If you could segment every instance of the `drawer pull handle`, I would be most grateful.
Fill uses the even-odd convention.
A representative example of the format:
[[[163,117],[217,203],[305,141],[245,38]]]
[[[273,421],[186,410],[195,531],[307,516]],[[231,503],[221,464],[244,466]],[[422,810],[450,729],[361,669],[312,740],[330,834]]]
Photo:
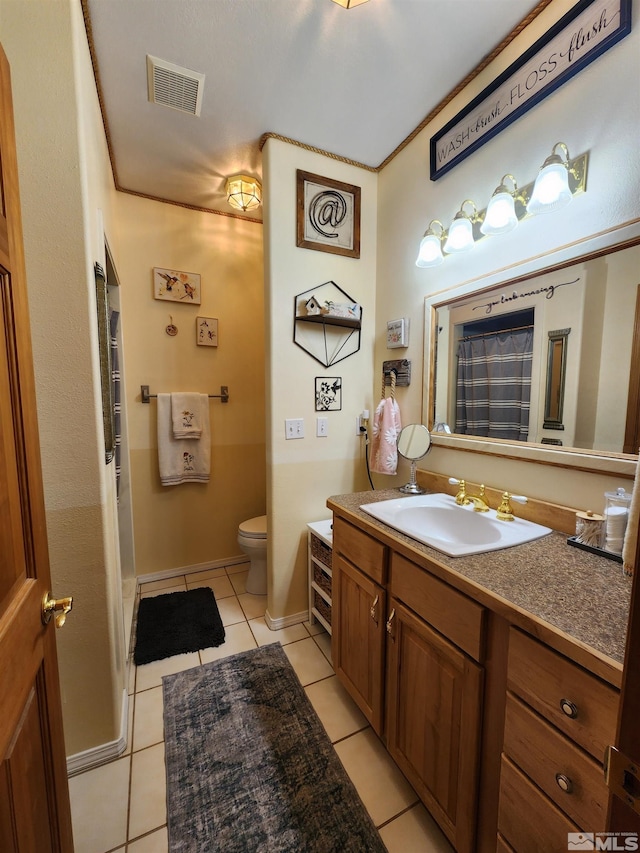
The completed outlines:
[[[376,595],[370,609],[370,615],[372,620],[377,624],[378,623],[377,610],[377,606],[379,601],[379,597],[380,596]]]
[[[393,628],[392,623],[394,619],[395,615],[395,609],[392,609],[392,610],[386,623],[386,627],[387,633],[391,635],[392,633]]]
[[[555,777],[557,784],[563,792],[571,794],[573,791],[573,784],[571,779],[565,775],[558,772]]]
[[[563,713],[571,719],[575,719],[578,715],[578,709],[574,703],[567,699],[564,698],[560,700],[560,707]]]

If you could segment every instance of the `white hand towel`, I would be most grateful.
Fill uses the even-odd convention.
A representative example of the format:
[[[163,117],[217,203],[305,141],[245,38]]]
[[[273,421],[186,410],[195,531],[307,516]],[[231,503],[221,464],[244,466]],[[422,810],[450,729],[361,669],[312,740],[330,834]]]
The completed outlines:
[[[175,392],[171,395],[171,413],[173,433],[173,437],[177,439],[199,439],[202,435],[204,418],[208,416],[208,395],[191,392]]]
[[[175,439],[173,435],[171,412],[171,394],[159,394],[157,400],[158,453],[161,484],[167,486],[190,482],[208,482],[210,471],[211,439],[208,414],[203,420],[202,434],[200,439],[183,438]]]
[[[640,455],[639,458],[634,483],[625,533],[622,553],[623,561],[623,574],[631,576],[634,574],[634,569],[638,536],[638,527],[640,523]]]
[[[394,398],[384,398],[379,402],[374,415],[373,424],[372,457],[371,470],[376,473],[394,475],[397,470],[397,439],[401,429],[401,420],[399,407]]]

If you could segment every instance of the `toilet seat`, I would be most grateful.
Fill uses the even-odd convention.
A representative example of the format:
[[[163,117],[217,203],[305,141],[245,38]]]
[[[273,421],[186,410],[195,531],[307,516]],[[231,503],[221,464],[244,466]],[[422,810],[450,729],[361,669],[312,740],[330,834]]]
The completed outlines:
[[[242,522],[239,526],[238,531],[240,535],[249,539],[267,539],[267,515],[259,516]]]

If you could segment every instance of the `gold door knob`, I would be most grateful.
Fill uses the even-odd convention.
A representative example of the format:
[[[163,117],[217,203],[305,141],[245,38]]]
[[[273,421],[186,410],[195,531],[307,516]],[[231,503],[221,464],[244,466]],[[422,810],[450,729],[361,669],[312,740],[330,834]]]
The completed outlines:
[[[57,628],[61,628],[65,623],[67,614],[71,611],[73,604],[73,597],[68,597],[57,599],[52,599],[48,591],[44,597],[42,603],[42,620],[44,625],[48,624],[55,612],[55,622]]]

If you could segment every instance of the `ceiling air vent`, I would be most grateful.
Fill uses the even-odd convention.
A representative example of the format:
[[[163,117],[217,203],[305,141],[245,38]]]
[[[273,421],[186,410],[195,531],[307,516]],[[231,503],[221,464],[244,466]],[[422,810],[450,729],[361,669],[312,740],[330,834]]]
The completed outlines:
[[[201,110],[202,92],[205,75],[181,67],[153,56],[147,55],[148,93],[149,101],[198,116]]]

